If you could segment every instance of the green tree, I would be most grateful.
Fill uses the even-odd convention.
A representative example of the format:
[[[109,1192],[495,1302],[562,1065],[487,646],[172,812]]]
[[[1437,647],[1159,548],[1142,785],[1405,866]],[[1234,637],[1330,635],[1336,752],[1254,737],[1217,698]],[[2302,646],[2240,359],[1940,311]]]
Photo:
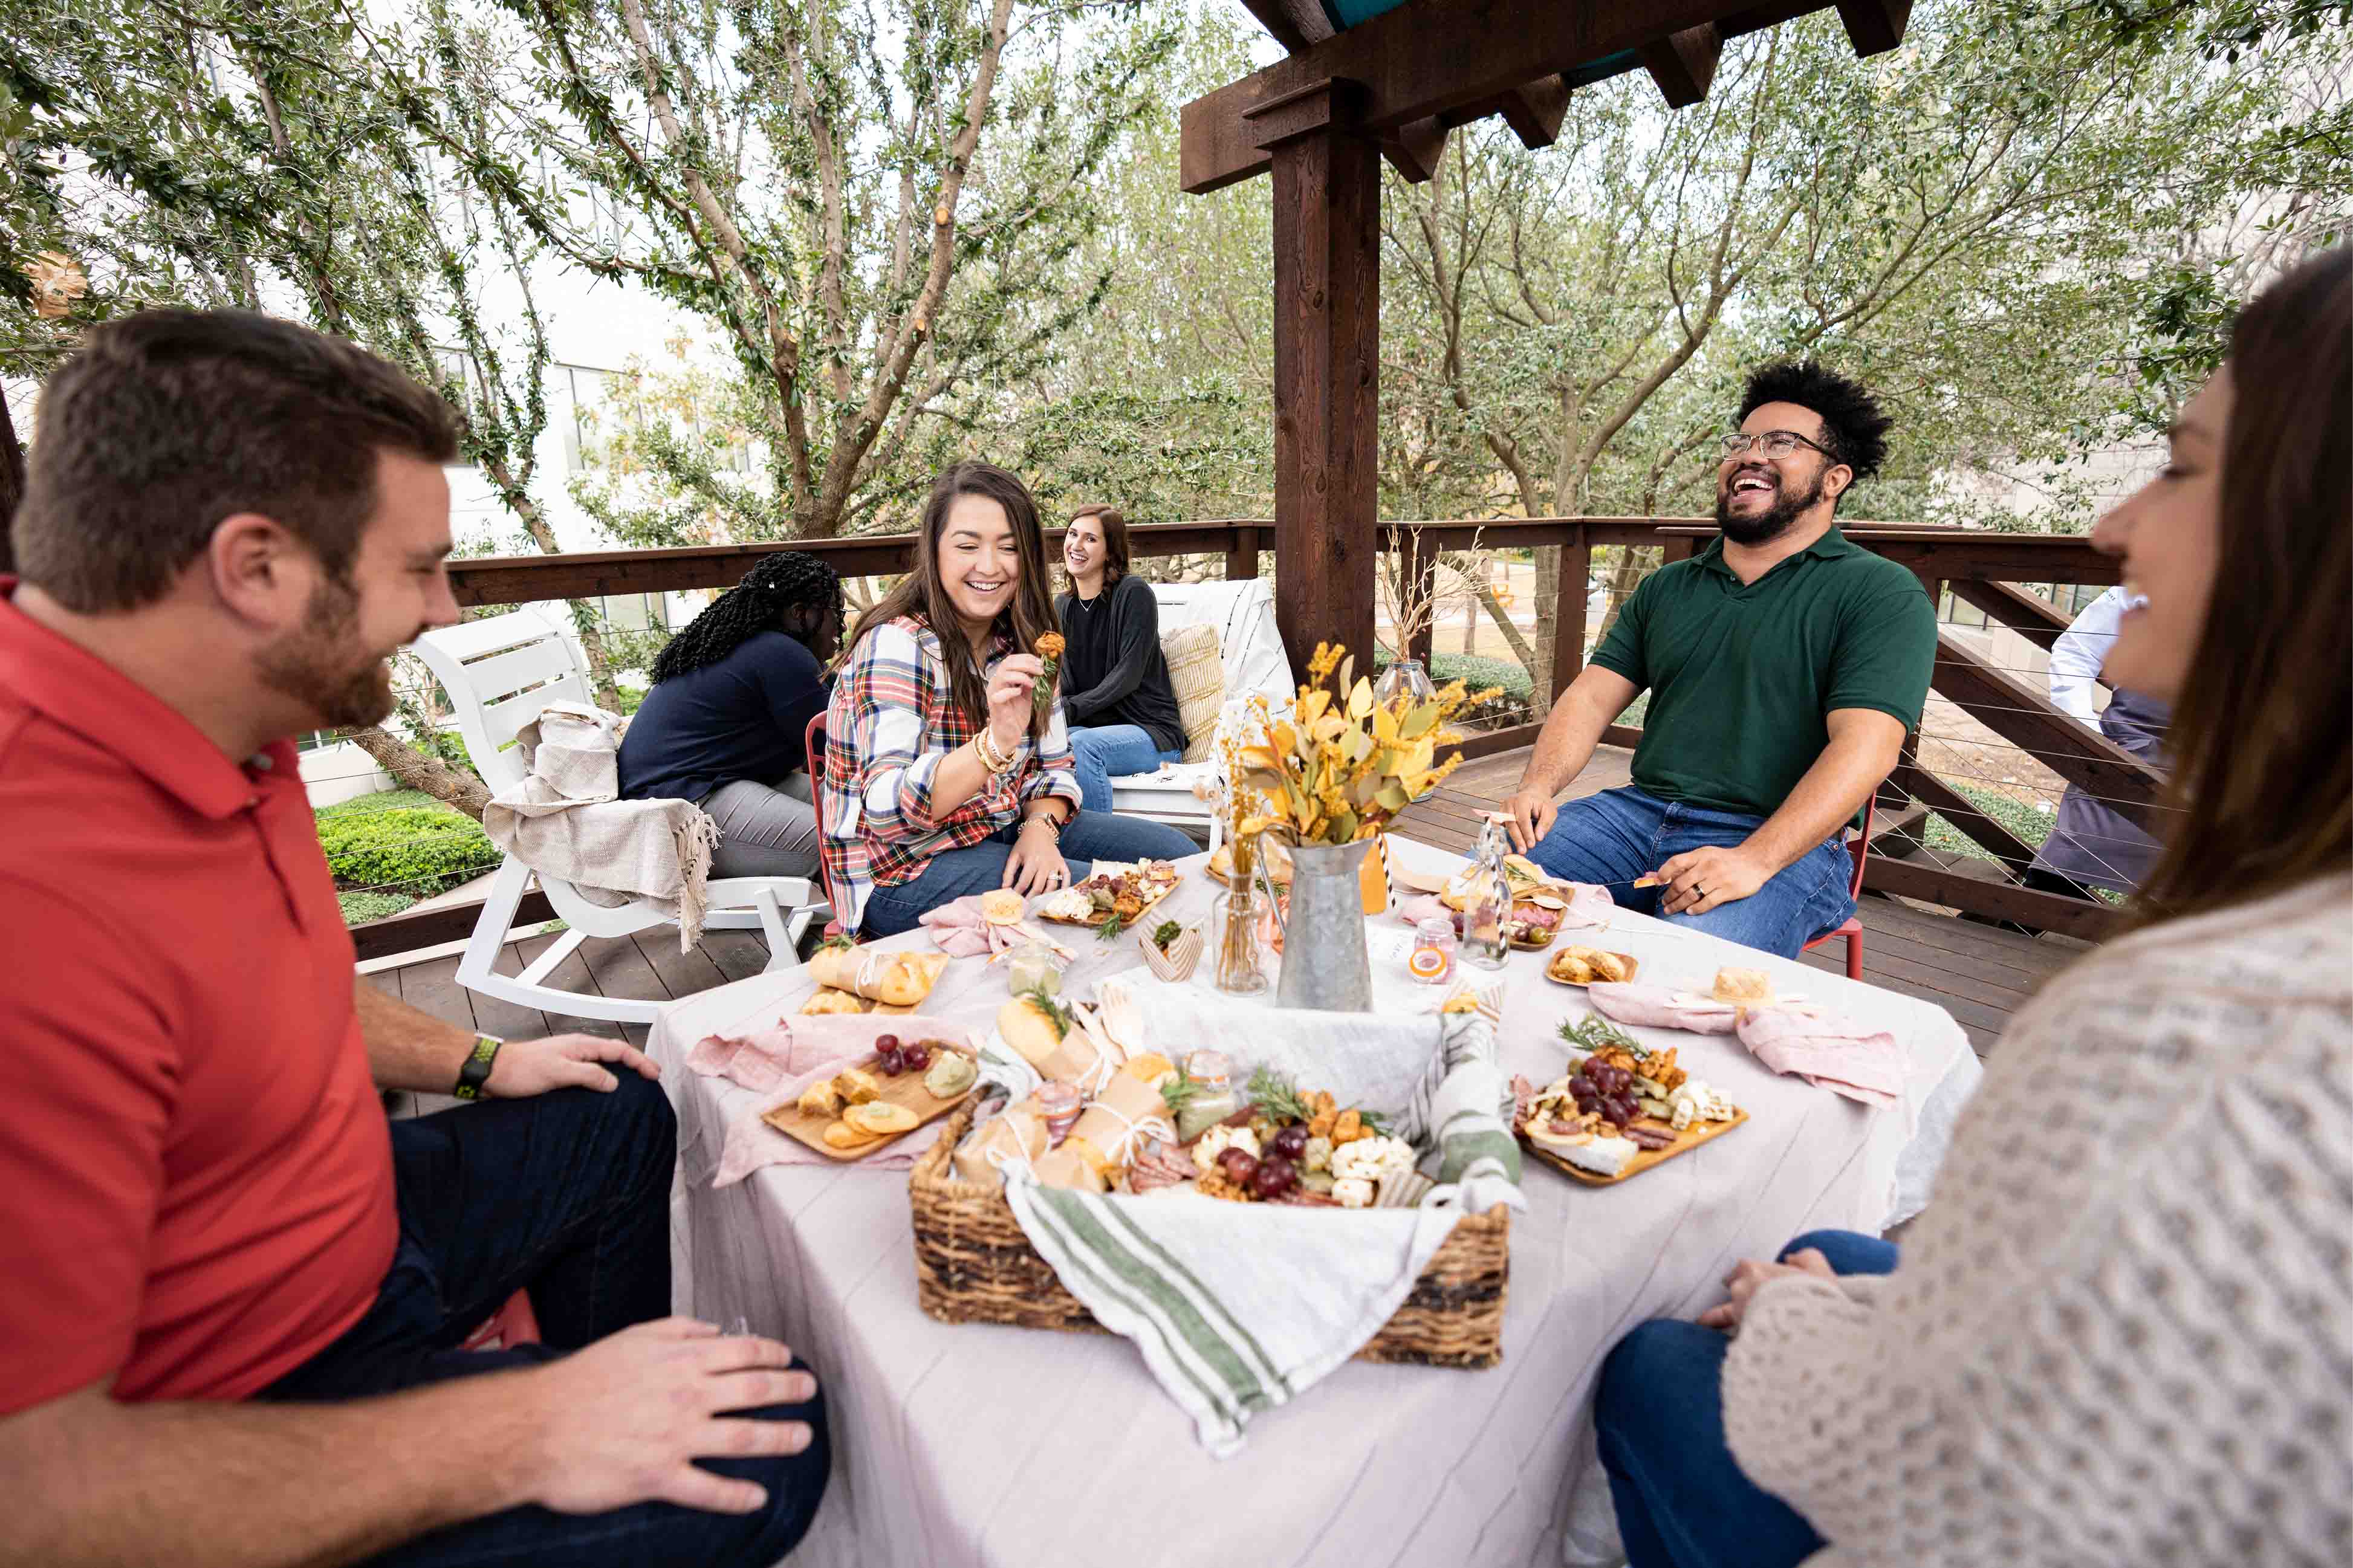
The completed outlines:
[[[2147,339],[2156,235],[2204,233],[2279,170],[2252,166],[2239,150],[2293,114],[2273,69],[2128,46],[2036,0],[1918,7],[1901,50],[1855,60],[1834,22],[1818,16],[1730,46],[1705,102],[1670,113],[1639,77],[1578,94],[1556,149],[1532,153],[1490,128],[1461,136],[1430,184],[1389,186],[1388,258],[1408,296],[1387,353],[1416,366],[1398,385],[1422,404],[1421,422],[1482,447],[1527,516],[1703,510],[1713,502],[1711,434],[1721,429],[1741,373],[1767,356],[1815,353],[1862,376],[1899,414],[1894,449],[1884,477],[1857,491],[1849,515],[1933,515],[1938,478],[1959,468],[2063,459],[2133,429],[2132,363]],[[1509,637],[1546,692],[1550,626]],[[1540,561],[1537,602],[1549,603],[1556,582]]]
[[[653,539],[684,520],[718,521],[734,538],[832,536],[916,487],[904,462],[959,390],[1015,384],[1095,301],[1099,289],[1065,290],[1061,263],[1098,220],[1091,183],[1126,125],[1145,110],[1146,64],[1173,36],[1166,25],[1111,16],[1082,37],[1070,25],[1087,9],[1076,0],[864,5],[839,0],[501,0],[506,44],[471,62],[497,121],[454,136],[421,114],[418,128],[465,162],[476,184],[500,192],[549,248],[596,274],[647,286],[706,321],[733,357],[760,457],[759,474],[741,480],[667,421],[651,421],[622,436],[643,467],[638,481],[588,498],[621,532]],[[409,78],[413,108],[428,94]]]
[[[164,302],[269,310],[343,335],[396,361],[442,393],[461,416],[462,456],[484,473],[537,548],[558,549],[534,490],[533,452],[545,423],[546,331],[529,281],[538,248],[499,191],[471,189],[417,142],[403,107],[378,90],[379,73],[341,5],[326,0],[108,0],[72,10],[37,5],[0,40],[0,79],[21,105],[8,167],[39,220],[37,239],[89,262],[94,286],[66,317],[45,321],[26,295],[1,317],[0,371],[37,378],[69,350],[86,325],[122,310]],[[469,767],[379,727],[350,737],[406,786],[422,788],[478,817],[488,795]],[[465,70],[461,33],[451,24],[441,35],[448,52],[411,61],[417,79],[435,84],[435,121],[455,135],[489,114]],[[600,690],[615,701],[601,627],[585,604],[572,609]],[[406,716],[429,740],[428,717],[420,704]],[[520,301],[486,308],[493,290]]]

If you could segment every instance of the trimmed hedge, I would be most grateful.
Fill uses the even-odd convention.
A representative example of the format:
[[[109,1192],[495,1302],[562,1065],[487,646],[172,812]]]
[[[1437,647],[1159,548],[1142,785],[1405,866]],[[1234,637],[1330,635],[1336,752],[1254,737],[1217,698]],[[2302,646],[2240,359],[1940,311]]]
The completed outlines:
[[[426,898],[498,867],[502,857],[474,820],[440,804],[369,805],[383,797],[366,797],[317,814],[320,844],[339,885],[347,889],[397,890]],[[395,792],[409,800],[417,798],[412,792]]]

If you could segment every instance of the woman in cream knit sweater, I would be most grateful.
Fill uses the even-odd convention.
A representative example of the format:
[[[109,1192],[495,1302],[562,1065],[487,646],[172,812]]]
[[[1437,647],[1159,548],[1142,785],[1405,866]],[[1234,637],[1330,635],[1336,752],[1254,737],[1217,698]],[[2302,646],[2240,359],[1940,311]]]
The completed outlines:
[[[2353,254],[2340,248],[2306,264],[2245,310],[2223,368],[2180,413],[2165,471],[2096,528],[2135,598],[2105,665],[2116,683],[2172,700],[2179,759],[2166,856],[2134,908],[2134,927],[2054,980],[2005,1035],[1902,1258],[1874,1238],[1801,1237],[1779,1263],[1743,1262],[1701,1321],[1645,1323],[1611,1353],[1596,1407],[1601,1450],[1633,1568],[1741,1564],[2256,1565],[2353,1561]]]

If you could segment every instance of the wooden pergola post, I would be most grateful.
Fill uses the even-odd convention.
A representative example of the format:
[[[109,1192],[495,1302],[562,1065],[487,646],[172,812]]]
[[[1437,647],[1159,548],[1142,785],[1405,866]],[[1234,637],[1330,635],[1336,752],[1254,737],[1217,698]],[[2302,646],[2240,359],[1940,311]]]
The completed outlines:
[[[1354,126],[1352,84],[1325,79],[1257,106],[1248,115],[1258,145],[1271,153],[1274,321],[1276,605],[1278,625],[1296,675],[1302,675],[1317,642],[1343,643],[1369,674],[1374,650],[1376,557],[1378,552],[1379,146]]]

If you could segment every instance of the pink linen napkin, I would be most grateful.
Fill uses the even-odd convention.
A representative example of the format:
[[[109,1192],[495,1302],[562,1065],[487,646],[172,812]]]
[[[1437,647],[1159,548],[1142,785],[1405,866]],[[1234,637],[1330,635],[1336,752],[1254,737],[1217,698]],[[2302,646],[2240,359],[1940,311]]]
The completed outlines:
[[[696,1043],[685,1055],[685,1066],[702,1076],[724,1077],[743,1088],[760,1093],[774,1089],[792,1069],[794,1046],[793,1019],[781,1016],[774,1026],[753,1029],[739,1037],[712,1033]]]
[[[712,1187],[728,1187],[757,1170],[776,1163],[842,1163],[765,1123],[764,1115],[779,1106],[793,1103],[808,1086],[840,1070],[842,1066],[871,1053],[878,1037],[890,1033],[903,1040],[943,1039],[977,1053],[978,1043],[966,1026],[921,1016],[822,1015],[793,1017],[779,1024],[776,1033],[790,1035],[787,1073],[769,1094],[729,1123]],[[854,1162],[863,1169],[904,1171],[937,1141],[944,1116],[914,1131],[881,1151]]]
[[[1746,1011],[1737,1026],[1737,1037],[1758,1060],[1778,1073],[1788,1073],[1876,1109],[1892,1109],[1902,1101],[1904,1059],[1893,1035],[1859,1025],[1819,1006],[1784,1005]]]
[[[981,895],[965,895],[944,905],[923,911],[918,919],[940,949],[954,957],[986,956],[992,950],[981,908]]]
[[[1736,1010],[1729,1004],[1719,1005],[1684,997],[1667,986],[1633,982],[1620,983],[1596,982],[1586,987],[1588,998],[1594,1009],[1614,1022],[1640,1026],[1675,1028],[1701,1034],[1733,1034],[1736,1028]]]

